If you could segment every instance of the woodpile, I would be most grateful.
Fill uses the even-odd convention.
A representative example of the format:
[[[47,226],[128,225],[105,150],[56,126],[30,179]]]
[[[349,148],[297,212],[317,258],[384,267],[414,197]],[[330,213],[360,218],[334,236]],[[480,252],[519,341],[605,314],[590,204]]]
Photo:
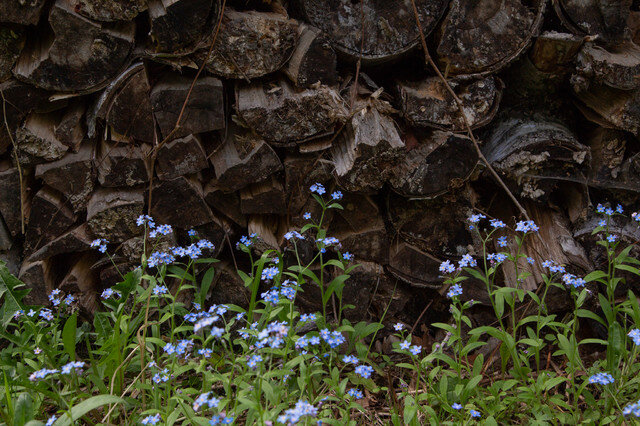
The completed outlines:
[[[248,296],[233,274],[242,257],[232,252],[239,235],[257,233],[256,251],[292,248],[283,235],[304,225],[303,213],[319,214],[308,187],[317,182],[344,193],[343,209],[324,217],[330,233],[365,266],[355,274],[344,301],[364,308],[354,316],[380,312],[393,298],[389,315],[410,322],[442,289],[439,262],[481,255],[478,239],[468,230],[467,216],[481,212],[512,225],[526,214],[546,230],[523,248],[538,263],[551,256],[577,274],[603,262],[591,232],[593,203],[622,202],[632,211],[640,207],[640,20],[635,2],[515,0],[491,1],[443,0],[130,0],[114,2],[95,0],[3,1],[0,7],[0,256],[32,289],[31,300],[42,302],[53,287],[81,293],[81,306],[88,312],[96,308],[96,294],[134,264],[142,249],[143,232],[135,218],[146,212],[177,230],[168,245],[188,242],[187,230],[194,229],[214,243],[223,262],[212,286],[211,301],[243,304]],[[95,238],[107,239],[116,265],[89,246]],[[637,240],[636,233],[623,222],[616,224],[627,240]],[[300,300],[311,309],[317,303],[311,290]],[[530,289],[542,272],[538,266],[524,285]],[[302,258],[311,254],[311,241],[299,244]],[[501,281],[513,283],[515,271],[505,268]]]

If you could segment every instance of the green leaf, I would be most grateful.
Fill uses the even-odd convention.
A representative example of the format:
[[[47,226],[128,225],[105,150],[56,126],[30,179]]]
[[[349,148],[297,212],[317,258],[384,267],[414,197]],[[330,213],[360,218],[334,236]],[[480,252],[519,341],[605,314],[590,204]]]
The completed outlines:
[[[0,260],[0,299],[4,300],[0,308],[0,321],[3,328],[6,328],[16,312],[23,309],[22,300],[28,293],[29,289],[19,289],[26,285],[13,276],[9,271],[4,262]]]
[[[65,323],[62,334],[63,345],[66,353],[69,354],[71,360],[75,361],[76,356],[75,355],[76,331],[77,331],[77,313],[75,313],[70,317],[69,317]]]
[[[590,273],[584,277],[585,282],[589,282],[600,279],[608,276],[605,272],[598,270],[597,270]]]
[[[628,265],[624,265],[622,264],[620,265],[616,265],[615,268],[627,271],[637,275],[640,275],[640,269]]]
[[[114,395],[98,395],[83,401],[72,407],[70,411],[71,417],[66,413],[59,418],[54,424],[54,426],[70,426],[74,422],[82,417],[89,412],[95,409],[108,404],[119,404],[124,402],[124,400]]]
[[[21,393],[18,397],[15,404],[13,420],[13,424],[17,426],[26,424],[29,421],[33,419],[34,415],[34,410],[33,398],[27,393]]]

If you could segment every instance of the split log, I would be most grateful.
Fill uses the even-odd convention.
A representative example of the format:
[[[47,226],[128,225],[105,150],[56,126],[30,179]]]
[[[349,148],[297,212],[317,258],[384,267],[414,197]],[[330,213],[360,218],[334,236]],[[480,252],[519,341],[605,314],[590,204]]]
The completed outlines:
[[[96,261],[99,256],[94,252],[89,252],[81,255],[73,264],[68,272],[62,279],[57,288],[68,294],[75,294],[79,304],[84,311],[90,315],[98,309],[98,290],[100,286],[99,276],[96,271],[91,269],[92,266]]]
[[[210,207],[220,213],[223,214],[242,228],[246,228],[247,224],[247,218],[242,214],[239,194],[236,192],[226,193],[219,188],[216,181],[211,181],[204,187],[204,196],[205,200]]]
[[[391,275],[415,287],[422,288],[440,289],[443,285],[443,279],[440,275],[439,271],[439,267],[441,260],[416,247],[404,242],[397,242],[392,244],[389,250],[389,262],[386,268]]]
[[[23,25],[36,25],[39,21],[42,8],[45,4],[45,0],[30,0],[28,1],[4,1],[0,3],[0,22],[5,22]]]
[[[572,64],[584,41],[583,38],[571,34],[546,31],[537,38],[528,56],[535,67],[542,72],[558,74],[562,71],[566,71]]]
[[[437,77],[432,77],[418,82],[398,82],[398,89],[403,115],[411,125],[421,127],[432,127],[444,130],[465,131],[466,127],[457,104],[441,80]],[[470,126],[474,129],[488,124],[494,117],[498,109],[502,95],[503,85],[499,78],[489,77],[467,83],[455,80],[448,81],[463,104],[463,111]]]
[[[16,236],[22,232],[22,210],[28,211],[28,193],[27,195],[28,182],[24,182],[21,189],[19,172],[17,167],[11,167],[7,163],[0,161],[0,214],[3,218],[12,236]],[[21,210],[21,202],[25,203]]]
[[[34,261],[40,261],[52,258],[53,256],[78,252],[87,251],[91,249],[90,247],[93,237],[90,233],[87,224],[85,223],[67,232],[45,245],[30,256],[30,259]]]
[[[77,13],[91,19],[99,21],[128,21],[133,19],[141,12],[146,11],[148,0],[123,0],[115,1],[93,0],[65,0],[70,2],[70,7]]]
[[[148,182],[150,177],[150,165],[147,159],[150,147],[144,144],[140,146],[114,144],[104,141],[100,145],[99,155],[97,163],[97,175],[100,185],[104,187],[119,187],[134,186]]]
[[[150,100],[150,88],[145,70],[141,63],[137,65],[137,70],[118,86],[110,97],[108,104],[108,109],[104,117],[107,124],[117,133],[123,135],[123,137],[150,143],[154,142],[154,126],[153,113]]]
[[[271,250],[280,250],[279,235],[281,234],[278,230],[280,223],[278,216],[268,215],[252,215],[248,217],[248,227],[247,231],[249,235],[254,234],[256,235],[256,240],[252,246],[252,247],[258,254],[262,254],[264,251]]]
[[[282,170],[282,163],[271,147],[264,141],[248,133],[237,133],[231,128],[224,144],[211,158],[215,171],[218,187],[229,192],[238,190],[252,183],[262,181],[272,174]]]
[[[240,117],[261,136],[275,145],[290,145],[333,129],[334,125],[345,119],[347,112],[344,102],[335,90],[326,86],[321,86],[312,90],[296,91],[285,79],[271,85],[266,85],[260,82],[248,85],[239,85],[236,90],[236,109]]]
[[[43,187],[34,196],[31,202],[30,211],[27,223],[27,228],[24,246],[25,252],[30,253],[40,248],[65,232],[76,220],[76,216],[60,194],[48,187]]]
[[[461,0],[453,0],[443,24],[437,50],[438,62],[452,74],[478,75],[487,75],[503,68],[520,56],[530,45],[532,37],[536,35],[541,25],[546,2],[542,0],[529,1],[517,0],[505,0],[498,2],[487,0],[476,2],[469,2]]]
[[[622,43],[618,43],[607,50],[592,43],[586,43],[582,48],[577,56],[576,72],[582,77],[588,80],[592,80],[599,84],[603,84],[616,89],[629,90],[640,88],[640,47],[630,41]]]
[[[205,0],[149,0],[149,14],[151,29],[150,33],[158,52],[173,52],[199,41],[205,32],[208,19],[213,7],[216,15],[219,8],[219,1]],[[216,16],[213,22],[217,22]]]
[[[320,157],[312,155],[296,156],[286,156],[284,161],[285,183],[285,188],[288,195],[288,210],[292,216],[300,216],[306,211],[313,212],[318,206],[316,202],[312,198],[310,194],[309,187],[315,183],[320,183],[327,186],[331,179],[332,163]]]
[[[589,147],[578,142],[572,132],[562,124],[548,120],[542,117],[530,118],[521,118],[509,117],[496,124],[482,150],[488,161],[497,172],[504,175],[517,184],[517,189],[520,196],[534,200],[547,197],[561,181],[570,181],[585,182],[590,160]]]
[[[232,79],[250,79],[266,75],[282,68],[290,57],[296,44],[297,36],[297,22],[277,13],[263,13],[254,11],[240,12],[227,8],[224,13],[220,30],[215,42],[212,53],[205,66],[206,70],[213,74]],[[199,63],[207,58],[208,49],[197,54],[196,58]]]
[[[605,127],[614,128],[625,130],[637,135],[640,133],[640,110],[638,106],[640,103],[640,89],[628,91],[613,88],[603,85],[591,84],[588,90],[584,90],[580,87],[573,87],[576,92],[576,96],[580,102],[578,106],[587,119]]]
[[[94,187],[96,175],[94,167],[94,144],[88,141],[82,145],[77,153],[69,153],[59,160],[36,166],[35,173],[36,178],[40,178],[48,185],[64,194],[69,200],[75,212],[79,212],[85,209]]]
[[[54,127],[54,134],[57,140],[67,146],[75,152],[78,151],[83,140],[85,132],[84,125],[82,118],[84,117],[85,107],[82,102],[75,102],[68,108],[63,111],[58,122]]]
[[[110,24],[102,24],[88,20],[74,11],[68,0],[57,0],[49,12],[49,20],[53,33],[38,37],[25,47],[14,69],[16,77],[41,88],[60,91],[95,91],[102,87],[123,68],[128,57],[134,41],[135,24],[131,22],[121,22]],[[106,2],[115,4],[119,2]]]
[[[278,179],[273,176],[261,182],[253,184],[240,191],[240,206],[242,214],[276,214],[283,215],[286,211],[286,198],[283,186]]]
[[[158,223],[164,223],[171,224],[182,229],[189,229],[213,221],[213,215],[210,208],[205,202],[201,183],[196,178],[188,178],[183,176],[176,179],[154,182],[153,191],[151,198],[151,214]]]
[[[13,244],[13,240],[12,239],[11,234],[6,225],[0,213],[0,252],[2,252],[10,250]]]
[[[612,44],[625,38],[627,26],[626,22],[628,18],[633,0],[559,0],[552,3],[557,14],[565,26],[573,33],[581,36],[586,35],[598,36],[606,42]]]
[[[225,262],[216,263],[215,269],[216,273],[210,291],[207,296],[207,304],[232,304],[243,307],[248,307],[251,296],[248,287],[245,287],[243,283],[232,264]]]
[[[299,37],[297,45],[284,71],[296,87],[307,88],[319,82],[322,84],[330,86],[336,84],[338,80],[337,67],[337,58],[328,38],[318,29],[307,25],[301,24],[299,28]]]
[[[406,134],[407,148],[401,162],[391,170],[390,183],[394,191],[408,197],[416,197],[433,198],[451,190],[461,187],[473,174],[476,169],[479,157],[472,141],[467,136],[459,136],[452,133],[436,131],[431,133]]]
[[[48,295],[55,287],[56,283],[56,274],[53,267],[53,261],[47,260],[35,261],[27,258],[22,264],[20,271],[18,275],[18,279],[23,282],[30,291],[26,297],[25,302],[31,305],[45,305],[49,304]]]
[[[372,0],[355,1],[345,0],[330,2],[322,0],[301,0],[299,3],[301,11],[306,21],[325,32],[332,39],[335,49],[354,61],[361,58],[365,64],[394,60],[417,46],[419,42],[419,35],[411,2],[401,1],[380,2]],[[416,0],[415,3],[425,36],[431,32],[447,7],[447,0]]]
[[[349,193],[340,202],[344,209],[336,212],[331,222],[328,234],[339,239],[342,245],[342,252],[349,252],[353,254],[358,262],[362,260],[386,264],[389,259],[389,242],[382,214],[375,202],[369,196]]]
[[[24,31],[19,27],[0,25],[0,82],[3,82],[11,77],[11,71],[20,54],[25,42]]]
[[[162,146],[158,152],[157,161],[155,168],[158,177],[162,180],[172,179],[184,175],[196,173],[209,166],[206,153],[198,136],[190,135],[185,137],[176,139]]]
[[[196,82],[191,93],[178,130],[171,135],[175,137],[183,137],[189,135],[225,128],[224,99],[222,81],[212,77],[200,77]],[[180,112],[189,92],[193,79],[181,75],[170,74],[161,79],[153,88],[150,94],[151,103],[154,115],[162,134],[165,138],[173,131],[178,119]]]
[[[589,134],[587,139],[591,150],[592,158],[588,184],[601,188],[640,191],[640,155],[632,149],[633,143],[626,133],[619,130],[602,128],[598,128]],[[631,149],[627,149],[628,144]]]
[[[54,161],[63,157],[70,147],[58,140],[55,134],[55,127],[57,123],[57,118],[55,113],[34,113],[29,115],[23,125],[16,131],[16,139],[18,158],[22,166],[31,166],[49,161]]]
[[[11,144],[12,139],[15,140],[15,132],[29,112],[43,104],[47,97],[47,92],[16,80],[13,79],[0,83],[0,113],[2,113],[2,122],[0,126],[0,154],[4,153]],[[10,132],[8,134],[7,126]]]
[[[335,176],[341,186],[350,191],[356,191],[370,192],[380,189],[390,176],[394,167],[401,161],[405,146],[400,137],[393,121],[381,113],[378,101],[370,100],[357,104],[355,113],[332,148],[331,152],[335,168]]]
[[[234,234],[231,224],[223,218],[219,218],[214,215],[212,221],[202,225],[197,226],[193,228],[201,239],[206,239],[214,244],[214,249],[206,252],[207,257],[217,258],[227,243],[227,237],[230,241]]]
[[[138,227],[136,223],[137,218],[143,213],[144,201],[142,190],[132,189],[116,189],[100,188],[93,192],[87,206],[87,225],[95,237],[107,239],[108,241],[117,243],[122,242],[141,232],[142,228]]]

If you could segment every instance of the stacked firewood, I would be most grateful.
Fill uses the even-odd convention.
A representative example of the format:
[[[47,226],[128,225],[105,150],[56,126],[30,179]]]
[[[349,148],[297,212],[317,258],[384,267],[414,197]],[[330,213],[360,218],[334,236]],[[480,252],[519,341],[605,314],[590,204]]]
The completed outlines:
[[[143,230],[135,221],[143,212],[177,231],[160,244],[170,246],[186,242],[190,228],[214,243],[220,260],[211,300],[243,304],[247,294],[233,272],[244,261],[233,248],[242,234],[257,233],[256,250],[291,249],[283,235],[304,225],[306,211],[317,221],[318,208],[308,189],[315,182],[344,193],[343,210],[334,210],[324,221],[360,265],[344,293],[359,315],[383,313],[410,321],[443,291],[438,265],[445,259],[458,260],[465,254],[481,255],[479,239],[468,229],[467,216],[477,212],[513,224],[527,215],[541,227],[540,238],[530,238],[523,250],[536,261],[522,286],[533,288],[540,279],[542,260],[553,259],[575,273],[584,273],[604,261],[592,234],[594,202],[609,202],[637,208],[640,179],[640,51],[640,15],[633,1],[547,0],[125,0],[32,0],[0,2],[0,255],[32,289],[31,301],[42,302],[53,287],[82,294],[82,306],[89,312],[96,306],[96,294],[137,263],[142,253]],[[620,219],[616,224],[624,241],[638,241],[639,232]],[[89,246],[95,238],[107,239],[114,262]],[[504,268],[503,282],[515,283],[515,268]],[[310,289],[300,300],[313,308],[315,295]],[[483,301],[483,295],[469,284],[467,296]]]

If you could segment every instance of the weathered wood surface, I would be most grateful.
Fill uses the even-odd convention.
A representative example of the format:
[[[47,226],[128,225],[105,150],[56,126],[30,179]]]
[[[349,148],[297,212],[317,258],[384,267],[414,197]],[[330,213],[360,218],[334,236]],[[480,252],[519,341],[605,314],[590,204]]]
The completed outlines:
[[[148,0],[121,0],[115,1],[93,0],[67,0],[74,11],[88,18],[99,21],[125,21],[133,19],[141,12],[146,11]]]
[[[136,225],[136,220],[143,212],[144,200],[142,191],[135,189],[115,189],[101,188],[94,191],[87,205],[87,224],[90,231],[97,238],[104,238],[111,242],[122,242],[129,238],[142,232],[141,228]]]
[[[25,38],[23,29],[17,26],[1,25],[0,23],[0,82],[3,82],[11,77],[11,71],[15,63],[19,56],[21,51],[24,46]]]
[[[150,34],[158,52],[173,52],[190,45],[200,40],[206,32],[205,26],[213,7],[218,11],[218,1],[206,0],[149,0],[148,4],[151,27]]]
[[[627,26],[627,21],[633,0],[559,0],[552,3],[557,14],[565,26],[575,34],[582,35],[597,35],[605,41],[609,43],[614,43],[624,38]]]
[[[34,25],[38,23],[42,9],[45,4],[45,0],[30,0],[28,1],[3,1],[0,5],[0,22],[5,22],[23,25]]]
[[[130,187],[143,184],[149,181],[151,172],[150,167],[150,162],[148,158],[150,149],[149,145],[142,145],[138,146],[113,143],[103,141],[100,146],[99,153],[96,159],[97,178],[101,186],[106,187]]]
[[[290,60],[284,68],[284,71],[296,87],[308,88],[312,85],[319,83],[331,86],[337,83],[338,79],[336,54],[330,43],[329,38],[318,29],[314,27],[302,24],[299,28],[299,37],[298,42]]]

